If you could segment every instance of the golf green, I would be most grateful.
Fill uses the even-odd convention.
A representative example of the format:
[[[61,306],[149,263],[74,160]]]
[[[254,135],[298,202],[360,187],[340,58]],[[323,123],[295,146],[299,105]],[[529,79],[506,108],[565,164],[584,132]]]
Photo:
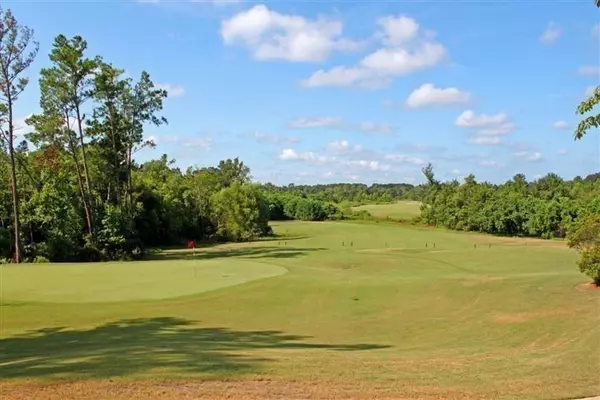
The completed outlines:
[[[124,263],[81,264],[8,266],[0,267],[0,284],[4,301],[49,302],[70,303],[114,302],[138,300],[153,300],[184,296],[240,284],[251,281],[285,274],[287,269],[275,265],[237,259],[185,261],[155,261]]]

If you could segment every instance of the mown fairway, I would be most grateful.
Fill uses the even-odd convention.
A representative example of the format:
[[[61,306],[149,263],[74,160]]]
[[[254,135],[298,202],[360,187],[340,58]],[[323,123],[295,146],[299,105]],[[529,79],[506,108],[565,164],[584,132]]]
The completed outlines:
[[[2,267],[2,339],[0,343],[0,397],[4,399],[129,398],[307,398],[447,398],[560,399],[598,395],[600,355],[600,292],[579,286],[587,280],[575,269],[576,254],[557,242],[509,239],[371,223],[289,223],[275,224],[275,231],[288,237],[248,244],[216,246],[199,251],[195,265],[190,252],[170,252],[150,262],[134,263]]]
[[[388,218],[394,220],[408,220],[416,217],[420,215],[421,211],[420,212],[421,203],[417,201],[400,201],[390,204],[371,204],[355,207],[354,206],[353,211],[367,210],[374,218]]]

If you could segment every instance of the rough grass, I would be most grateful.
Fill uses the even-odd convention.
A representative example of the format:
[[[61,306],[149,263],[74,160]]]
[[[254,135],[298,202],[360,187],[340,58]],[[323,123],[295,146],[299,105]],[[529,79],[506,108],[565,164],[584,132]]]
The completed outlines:
[[[365,210],[369,212],[373,217],[381,219],[402,220],[409,220],[419,216],[421,212],[420,209],[421,203],[417,201],[400,201],[390,204],[376,204],[364,205],[352,208],[353,211],[360,211]]]
[[[171,299],[96,303],[26,302],[21,295],[10,299],[11,284],[3,280],[2,335],[0,342],[0,397],[9,399],[42,398],[169,398],[256,399],[260,398],[363,399],[379,398],[472,399],[560,399],[600,395],[598,368],[600,361],[600,291],[579,289],[586,279],[575,268],[576,253],[563,246],[507,242],[491,237],[380,224],[290,222],[274,224],[275,230],[287,238],[244,244],[211,247],[201,251],[198,265],[210,262],[215,269],[236,265],[251,269],[263,264],[286,268],[289,273]],[[162,256],[163,267],[176,270],[190,261],[190,252],[172,252]],[[110,265],[81,265],[81,274],[91,274],[82,293],[102,284],[94,272]],[[48,292],[48,285],[60,287],[60,281],[46,276],[31,283],[31,291]],[[123,271],[138,265],[122,263]],[[21,266],[22,278],[32,279]],[[158,272],[149,262],[148,274]]]

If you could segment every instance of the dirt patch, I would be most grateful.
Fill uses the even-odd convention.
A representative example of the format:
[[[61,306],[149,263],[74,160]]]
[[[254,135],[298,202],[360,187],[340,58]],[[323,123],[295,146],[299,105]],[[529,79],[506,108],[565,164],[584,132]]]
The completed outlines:
[[[506,324],[518,323],[522,323],[532,319],[550,317],[563,316],[571,314],[568,309],[555,309],[553,310],[543,310],[532,312],[527,312],[507,314],[500,314],[493,317],[496,322]]]
[[[485,397],[466,393],[450,388],[442,388],[433,386],[392,388],[385,384],[379,387],[364,383],[312,382],[302,382],[267,380],[233,381],[170,381],[164,382],[146,381],[128,382],[107,380],[105,381],[86,381],[55,383],[4,383],[0,385],[0,391],[3,399],[35,400],[39,399],[54,400],[86,399],[111,400],[121,399],[125,400],[147,399],[184,400],[191,399],[234,400],[283,399],[288,400],[303,399],[370,400],[374,398],[391,400],[412,399],[467,400],[484,399]]]
[[[576,287],[577,290],[582,291],[596,291],[600,292],[600,286],[599,286],[592,282],[585,282],[587,283],[578,284]]]

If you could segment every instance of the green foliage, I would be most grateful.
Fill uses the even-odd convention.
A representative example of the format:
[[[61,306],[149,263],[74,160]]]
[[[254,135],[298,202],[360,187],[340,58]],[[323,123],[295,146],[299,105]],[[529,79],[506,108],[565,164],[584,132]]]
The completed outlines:
[[[581,139],[585,136],[590,129],[599,128],[600,126],[600,114],[596,114],[594,115],[590,115],[581,120],[576,129],[574,136],[576,140]],[[578,106],[577,111],[578,114],[583,115],[593,111],[596,105],[600,104],[600,86],[597,86],[591,96],[585,100]]]
[[[541,237],[546,238],[564,238],[572,223],[580,216],[598,211],[600,202],[594,199],[600,198],[600,185],[594,181],[576,181],[566,182],[553,173],[529,184],[523,175],[517,175],[503,185],[493,185],[486,182],[478,184],[473,176],[467,177],[462,185],[456,181],[444,183],[430,183],[428,192],[422,206],[422,218],[425,223],[458,230],[484,232],[501,235]]]
[[[49,259],[43,256],[36,256],[33,260],[32,262],[35,263],[39,264],[40,263],[49,263],[50,261]]]
[[[574,224],[568,236],[568,242],[569,246],[577,249],[580,253],[580,257],[578,264],[580,271],[590,277],[596,285],[600,285],[600,214],[591,214],[586,217],[581,219]]]
[[[228,187],[223,189],[214,195],[211,199],[215,212],[215,218],[217,222],[217,235],[228,240],[237,241],[251,240],[269,233],[268,221],[269,215],[269,211],[268,206],[259,188],[254,185],[235,182]]]

